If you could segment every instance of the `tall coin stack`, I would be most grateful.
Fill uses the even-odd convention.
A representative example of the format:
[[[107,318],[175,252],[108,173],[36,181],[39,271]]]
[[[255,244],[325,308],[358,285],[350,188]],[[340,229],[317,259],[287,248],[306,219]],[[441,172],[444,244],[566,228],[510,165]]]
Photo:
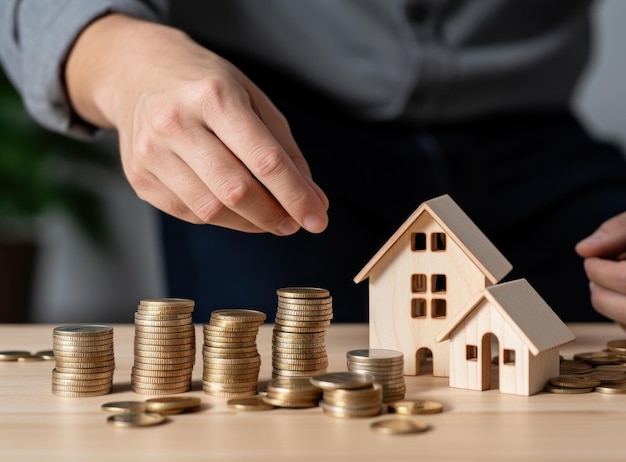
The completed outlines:
[[[326,372],[328,365],[328,359],[325,342],[327,328],[330,324],[333,315],[332,306],[332,298],[328,290],[314,287],[289,287],[277,289],[278,303],[272,342],[272,364],[273,368],[272,377],[308,377],[318,375]]]
[[[196,351],[195,342],[195,329],[192,319],[192,314],[195,306],[194,300],[174,298],[142,299],[135,314],[134,360],[131,377],[132,390],[140,394],[155,395],[182,393],[191,390],[191,380]]]
[[[260,311],[244,309],[224,309],[212,311],[209,322],[204,325],[203,361],[204,365],[202,386],[205,393],[218,397],[237,397],[256,395],[261,359],[257,349],[256,340],[259,328],[265,321],[266,315]]]
[[[55,367],[52,372],[52,391],[56,396],[71,397],[84,397],[104,395],[111,392],[115,364],[114,360],[113,327],[101,325],[74,325],[56,327],[53,331],[53,349],[56,362]]]
[[[388,403],[400,400],[404,398],[406,391],[406,386],[403,373],[404,365],[404,358],[402,353],[398,351],[385,349],[360,349],[347,352],[347,366],[349,371],[367,373],[373,376],[376,382],[382,385],[383,389],[383,402]]]

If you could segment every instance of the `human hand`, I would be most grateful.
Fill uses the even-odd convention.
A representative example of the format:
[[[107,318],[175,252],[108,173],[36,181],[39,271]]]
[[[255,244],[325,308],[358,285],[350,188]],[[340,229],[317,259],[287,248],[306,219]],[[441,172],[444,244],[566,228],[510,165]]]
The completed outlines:
[[[65,73],[68,92],[74,108],[81,117],[97,126],[118,129],[122,164],[129,182],[141,198],[167,213],[192,223],[207,223],[249,232],[269,232],[279,235],[293,234],[301,227],[316,234],[327,227],[328,199],[313,180],[307,163],[292,136],[286,119],[262,92],[232,64],[194,42],[182,32],[169,27],[115,14],[97,20],[85,29],[70,52]]]
[[[594,307],[597,311],[605,316],[618,322],[626,329],[626,211],[604,222],[596,231],[576,245],[576,250],[579,255],[585,258],[584,267],[590,282],[591,300]]]

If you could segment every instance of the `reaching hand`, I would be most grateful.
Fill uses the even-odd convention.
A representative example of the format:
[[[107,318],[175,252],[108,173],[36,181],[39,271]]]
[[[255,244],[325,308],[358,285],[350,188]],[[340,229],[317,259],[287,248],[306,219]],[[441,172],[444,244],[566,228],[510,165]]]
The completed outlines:
[[[279,235],[293,234],[301,227],[317,234],[327,227],[328,199],[313,180],[308,165],[291,134],[287,121],[262,91],[232,64],[194,42],[182,32],[169,27],[114,14],[94,21],[79,37],[70,54],[66,68],[66,82],[73,107],[81,117],[97,126],[115,128],[119,134],[122,164],[129,182],[141,198],[169,214],[193,223],[207,223],[249,232],[269,232]]]
[[[626,211],[606,221],[591,235],[577,244],[576,250],[579,255],[585,258],[584,267],[590,281],[591,298],[594,308],[600,313],[620,323],[626,329]]]

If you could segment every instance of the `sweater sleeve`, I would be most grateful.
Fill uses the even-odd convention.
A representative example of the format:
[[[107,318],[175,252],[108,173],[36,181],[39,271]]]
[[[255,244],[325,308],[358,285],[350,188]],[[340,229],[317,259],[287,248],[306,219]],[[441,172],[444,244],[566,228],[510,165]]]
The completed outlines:
[[[84,28],[97,18],[110,13],[121,13],[152,21],[164,21],[168,12],[168,0],[58,0],[52,1],[30,0],[1,0],[0,5],[0,60],[8,77],[20,93],[25,107],[33,119],[46,128],[80,138],[92,138],[99,129],[82,120],[72,110],[63,79],[65,62],[72,45]]]

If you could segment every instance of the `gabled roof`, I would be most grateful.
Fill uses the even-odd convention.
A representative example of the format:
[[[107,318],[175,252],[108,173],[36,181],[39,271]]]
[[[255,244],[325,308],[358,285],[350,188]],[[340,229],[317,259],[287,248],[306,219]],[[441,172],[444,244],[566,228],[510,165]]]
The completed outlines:
[[[358,283],[369,277],[371,271],[378,262],[415,221],[424,213],[428,213],[439,225],[445,231],[449,238],[453,240],[478,267],[489,281],[494,284],[501,280],[513,267],[508,261],[456,203],[452,199],[448,194],[424,202],[418,207],[354,278],[354,282]]]
[[[516,331],[533,355],[557,347],[575,340],[575,336],[525,279],[520,279],[486,288],[483,293],[475,298],[448,323],[436,337],[437,342],[447,340],[459,325],[480,303],[483,299],[487,299],[499,311],[509,324]]]

